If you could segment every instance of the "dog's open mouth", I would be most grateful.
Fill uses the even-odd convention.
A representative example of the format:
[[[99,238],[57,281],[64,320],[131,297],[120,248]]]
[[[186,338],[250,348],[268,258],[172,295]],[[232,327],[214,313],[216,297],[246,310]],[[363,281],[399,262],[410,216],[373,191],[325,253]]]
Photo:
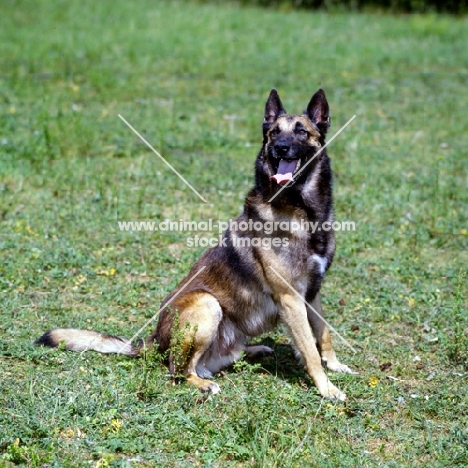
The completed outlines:
[[[301,165],[301,160],[299,159],[295,160],[291,160],[281,159],[279,163],[276,175],[271,176],[270,179],[274,179],[279,185],[283,185],[289,182],[294,180],[293,178],[294,174],[298,171]]]

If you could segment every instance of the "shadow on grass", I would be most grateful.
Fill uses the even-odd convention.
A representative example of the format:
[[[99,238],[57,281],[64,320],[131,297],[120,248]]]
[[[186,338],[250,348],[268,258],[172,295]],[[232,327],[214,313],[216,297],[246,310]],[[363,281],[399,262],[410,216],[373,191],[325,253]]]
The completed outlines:
[[[295,354],[292,346],[288,344],[278,343],[271,337],[266,337],[260,343],[271,348],[275,351],[271,356],[245,358],[246,361],[251,364],[260,364],[262,370],[263,370],[289,382],[297,382],[298,379],[303,379],[307,380],[305,371]]]

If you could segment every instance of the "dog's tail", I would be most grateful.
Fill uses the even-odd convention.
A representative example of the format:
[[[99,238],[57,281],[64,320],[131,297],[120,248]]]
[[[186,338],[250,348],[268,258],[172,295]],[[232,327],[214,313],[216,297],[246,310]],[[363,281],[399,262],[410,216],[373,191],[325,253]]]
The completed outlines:
[[[65,328],[59,328],[47,332],[34,342],[35,345],[41,345],[51,347],[59,347],[62,343],[66,350],[76,351],[80,352],[89,350],[93,350],[102,353],[112,353],[121,354],[132,357],[139,357],[143,343],[142,341],[136,343],[136,345],[132,344],[130,340],[123,338],[93,331]]]

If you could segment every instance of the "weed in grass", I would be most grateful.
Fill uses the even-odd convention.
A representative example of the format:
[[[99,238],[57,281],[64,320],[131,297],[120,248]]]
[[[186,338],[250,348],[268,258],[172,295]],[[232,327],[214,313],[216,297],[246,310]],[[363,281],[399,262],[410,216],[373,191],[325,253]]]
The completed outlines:
[[[192,326],[189,322],[182,325],[180,322],[180,316],[177,309],[172,313],[173,321],[170,344],[168,352],[169,355],[170,369],[174,379],[183,377],[183,372],[193,348],[194,340],[197,329],[197,325]]]
[[[460,271],[458,278],[458,285],[455,293],[454,304],[453,317],[452,321],[453,325],[453,330],[450,335],[449,343],[447,344],[448,354],[449,358],[457,365],[462,365],[465,371],[468,372],[468,312],[467,314],[468,305],[463,303],[465,299],[463,292],[466,280],[466,271]]]

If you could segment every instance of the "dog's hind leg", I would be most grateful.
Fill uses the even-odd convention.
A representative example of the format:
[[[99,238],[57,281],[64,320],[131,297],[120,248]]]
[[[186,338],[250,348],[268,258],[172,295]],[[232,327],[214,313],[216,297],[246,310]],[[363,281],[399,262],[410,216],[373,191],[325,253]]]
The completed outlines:
[[[176,371],[180,369],[189,383],[196,386],[200,391],[215,394],[220,392],[220,388],[217,383],[200,377],[197,373],[197,366],[218,336],[218,328],[222,318],[221,306],[214,296],[208,293],[196,291],[185,295],[174,302],[174,307],[179,316],[179,331],[174,330],[172,336],[176,336],[180,332],[182,336],[181,350],[171,350],[170,360]]]
[[[323,312],[321,304],[320,293],[317,293],[310,303],[313,309],[307,307],[308,319],[313,331],[322,360],[327,369],[335,372],[355,374],[347,365],[340,363],[333,348],[330,333],[327,325],[323,317]]]

